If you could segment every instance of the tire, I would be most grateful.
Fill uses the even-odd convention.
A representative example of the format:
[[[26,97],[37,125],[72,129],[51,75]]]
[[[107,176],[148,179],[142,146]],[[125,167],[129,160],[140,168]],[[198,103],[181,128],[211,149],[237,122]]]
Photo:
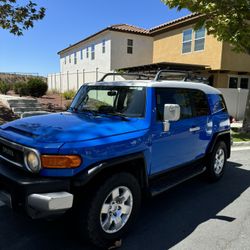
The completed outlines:
[[[128,173],[118,173],[105,180],[93,193],[88,205],[83,201],[82,205],[83,209],[78,211],[86,212],[78,217],[81,231],[83,238],[87,233],[87,238],[96,246],[102,248],[108,248],[128,232],[129,228],[133,225],[137,216],[140,207],[141,199],[141,191],[138,182],[134,176]]]
[[[223,176],[225,169],[227,158],[227,149],[226,144],[222,141],[218,141],[220,142],[217,142],[211,154],[208,159],[207,166],[207,174],[208,178],[212,181],[216,181],[220,179]]]

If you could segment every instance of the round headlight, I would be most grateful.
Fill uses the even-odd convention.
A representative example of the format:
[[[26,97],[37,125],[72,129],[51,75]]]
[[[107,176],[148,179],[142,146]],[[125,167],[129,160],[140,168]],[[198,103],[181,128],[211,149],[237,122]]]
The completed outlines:
[[[40,169],[40,160],[38,155],[34,152],[29,152],[26,157],[27,166],[31,172],[38,173]]]

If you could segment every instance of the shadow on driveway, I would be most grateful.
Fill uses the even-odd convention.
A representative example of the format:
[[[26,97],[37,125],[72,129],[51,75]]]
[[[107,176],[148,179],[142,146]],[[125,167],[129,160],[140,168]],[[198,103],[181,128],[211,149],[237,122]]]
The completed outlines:
[[[130,234],[123,242],[122,249],[164,250],[174,246],[188,236],[202,223],[214,218],[227,221],[229,223],[238,218],[234,218],[223,216],[215,216],[222,210],[237,199],[250,185],[250,171],[239,168],[242,165],[232,162],[228,162],[228,168],[223,178],[219,182],[210,184],[202,178],[196,178],[177,187],[144,203],[140,215],[138,222],[133,230]],[[12,213],[7,207],[0,207],[0,249],[34,249],[38,250],[43,249],[95,249],[91,246],[82,244],[75,235],[75,228],[66,224],[61,220],[52,222],[40,221],[34,221]]]

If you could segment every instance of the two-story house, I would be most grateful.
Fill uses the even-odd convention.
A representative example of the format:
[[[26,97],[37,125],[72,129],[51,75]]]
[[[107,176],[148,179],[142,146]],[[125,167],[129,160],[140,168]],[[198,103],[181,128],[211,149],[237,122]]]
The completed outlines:
[[[155,70],[156,72],[159,68],[180,69],[192,69],[204,76],[211,77],[209,78],[213,86],[220,88],[235,88],[250,89],[250,55],[233,52],[229,44],[225,42],[219,41],[212,35],[208,35],[205,28],[195,30],[194,27],[200,17],[198,14],[191,14],[191,15],[163,24],[149,30],[149,34],[153,37],[153,63],[148,65],[137,65],[137,67],[129,67],[123,69],[132,72],[145,72]]]
[[[97,81],[103,74],[114,71],[114,70],[130,66],[134,66],[147,63],[148,64],[152,63],[153,53],[153,39],[148,30],[125,24],[118,24],[106,28],[58,52],[60,59],[60,76],[49,76],[49,80],[51,80],[50,88],[58,88],[60,84],[62,91],[69,89],[78,89],[81,84],[85,82]]]

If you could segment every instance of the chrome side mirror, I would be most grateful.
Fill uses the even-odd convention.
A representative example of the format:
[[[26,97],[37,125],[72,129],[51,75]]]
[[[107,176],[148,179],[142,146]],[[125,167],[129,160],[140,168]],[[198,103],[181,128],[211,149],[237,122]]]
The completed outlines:
[[[164,119],[163,123],[164,127],[164,131],[166,132],[170,130],[170,121],[178,121],[180,118],[180,106],[177,104],[165,104],[164,107]]]

